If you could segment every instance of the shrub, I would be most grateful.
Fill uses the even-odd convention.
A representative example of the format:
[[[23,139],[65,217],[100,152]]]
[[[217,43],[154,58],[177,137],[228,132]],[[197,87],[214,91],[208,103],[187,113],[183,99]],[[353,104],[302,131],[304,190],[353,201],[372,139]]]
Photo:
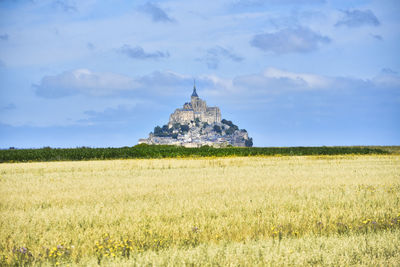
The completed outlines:
[[[239,129],[237,125],[233,124],[233,122],[231,121],[225,120],[227,119],[222,119],[222,120],[221,122],[226,125],[227,125],[235,130],[238,130]]]
[[[181,125],[180,128],[182,132],[188,132],[189,130],[189,126],[187,125]]]
[[[164,125],[162,128],[162,130],[164,133],[169,131],[168,125]]]
[[[228,135],[232,135],[235,131],[236,130],[232,127],[230,127],[224,132]]]
[[[221,134],[222,132],[222,130],[220,126],[218,125],[214,125],[213,130],[218,133]]]
[[[69,160],[117,159],[128,158],[153,158],[176,157],[205,156],[245,156],[268,155],[330,155],[353,154],[392,154],[382,149],[363,147],[273,147],[221,148],[206,147],[198,148],[190,148],[162,145],[151,145],[141,144],[133,147],[119,148],[78,148],[60,149],[56,148],[52,149],[28,149],[0,150],[0,162],[54,161]],[[245,142],[246,146],[252,146],[254,141],[250,138]]]
[[[157,136],[162,136],[162,132],[163,132],[161,127],[160,126],[156,126],[154,129],[154,135]]]
[[[254,139],[250,138],[246,140],[245,141],[245,146],[248,147],[252,147],[253,145],[253,140]]]

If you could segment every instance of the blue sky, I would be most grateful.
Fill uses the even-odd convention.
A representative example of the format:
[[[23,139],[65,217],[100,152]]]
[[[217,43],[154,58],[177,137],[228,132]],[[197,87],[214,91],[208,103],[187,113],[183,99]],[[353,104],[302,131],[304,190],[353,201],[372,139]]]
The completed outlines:
[[[400,145],[400,4],[398,0],[354,1],[307,0],[230,0],[201,1],[165,0],[161,1],[95,0],[0,0],[0,148],[60,147],[115,147],[136,145],[139,138],[146,137],[155,126],[167,123],[171,113],[189,100],[195,78],[199,95],[211,106],[217,105],[221,108],[222,116],[247,130],[257,146],[382,145]]]

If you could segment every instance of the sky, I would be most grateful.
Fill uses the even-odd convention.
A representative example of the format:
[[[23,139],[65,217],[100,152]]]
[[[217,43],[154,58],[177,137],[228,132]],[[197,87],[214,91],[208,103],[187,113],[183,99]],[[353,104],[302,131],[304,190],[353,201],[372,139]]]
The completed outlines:
[[[189,101],[195,78],[198,95],[210,106],[219,106],[223,117],[247,130],[255,146],[322,146],[345,145],[400,145],[400,15],[400,1],[396,0],[216,0],[212,1],[178,0],[146,1],[111,0],[0,0],[0,148],[81,147],[119,147],[136,145],[139,138],[146,138],[156,125],[165,125],[173,111]]]

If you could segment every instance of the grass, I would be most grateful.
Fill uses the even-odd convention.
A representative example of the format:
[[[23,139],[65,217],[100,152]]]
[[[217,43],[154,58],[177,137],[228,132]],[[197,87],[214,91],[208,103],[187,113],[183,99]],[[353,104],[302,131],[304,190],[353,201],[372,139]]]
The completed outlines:
[[[367,146],[367,148],[376,149],[382,150],[390,153],[391,154],[400,154],[400,146]],[[364,148],[366,147],[361,147]]]
[[[147,251],[130,260],[120,259],[111,261],[107,261],[107,265],[114,266],[136,265],[141,266],[151,264],[158,266],[168,265],[223,266],[308,266],[312,265],[335,266],[347,266],[351,265],[368,266],[397,266],[400,260],[399,245],[400,233],[397,231],[389,232],[355,235],[322,237],[312,236],[293,239],[285,239],[280,245],[270,240],[256,241],[251,241],[243,243],[225,243],[221,245],[201,245],[195,248],[189,249],[170,249],[157,252],[153,251]],[[96,265],[94,261],[86,263]]]
[[[205,146],[197,148],[189,148],[177,146],[165,145],[151,145],[141,144],[133,147],[109,148],[91,148],[87,147],[75,148],[52,148],[48,147],[39,149],[16,149],[0,150],[0,163],[27,162],[62,161],[100,160],[107,159],[161,158],[205,157],[248,156],[297,155],[336,155],[353,154],[357,155],[376,154],[374,155],[398,153],[397,147],[370,147],[350,146],[340,147],[338,146],[326,147],[233,147],[217,148]]]
[[[396,265],[400,258],[400,155],[339,155],[335,156],[297,156],[167,159],[24,163],[0,164],[0,265],[26,264],[119,265],[297,265]]]

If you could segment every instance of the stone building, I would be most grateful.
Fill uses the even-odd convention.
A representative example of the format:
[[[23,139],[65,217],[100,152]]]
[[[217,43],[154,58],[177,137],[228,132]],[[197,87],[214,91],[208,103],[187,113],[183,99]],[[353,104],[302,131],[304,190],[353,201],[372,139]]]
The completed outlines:
[[[158,145],[173,145],[189,147],[199,147],[207,145],[217,147],[235,146],[239,147],[252,146],[252,138],[249,137],[247,131],[239,128],[230,121],[225,120],[221,120],[221,113],[219,107],[208,107],[205,101],[199,98],[196,91],[196,86],[194,85],[190,103],[183,104],[183,108],[176,109],[170,116],[168,124],[161,127],[156,125],[153,132],[150,133],[148,138],[143,139],[139,139],[139,144]]]
[[[170,115],[168,126],[170,129],[173,125],[177,123],[182,124],[187,124],[196,121],[197,118],[201,122],[210,124],[217,123],[221,123],[221,113],[219,107],[207,107],[206,101],[199,98],[196,91],[196,87],[194,84],[193,91],[191,96],[191,100],[189,103],[185,103],[182,108],[174,110],[176,111]]]

